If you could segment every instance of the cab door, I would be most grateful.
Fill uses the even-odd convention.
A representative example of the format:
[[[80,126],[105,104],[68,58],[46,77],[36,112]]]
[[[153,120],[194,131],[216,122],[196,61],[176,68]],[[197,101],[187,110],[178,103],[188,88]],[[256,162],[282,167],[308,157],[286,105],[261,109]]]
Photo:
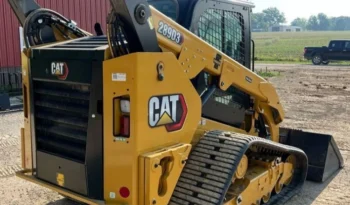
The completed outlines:
[[[344,60],[349,61],[350,59],[350,41],[345,41],[342,53],[342,60]]]
[[[329,60],[343,60],[343,54],[344,42],[342,41],[331,41],[329,47],[329,52],[327,53],[328,59]]]
[[[190,30],[212,46],[221,51],[244,66],[248,69],[250,68],[251,46],[250,19],[250,5],[242,5],[243,3],[234,4],[233,2],[225,1],[220,2],[216,0],[207,0],[205,1],[198,1],[195,7],[193,14],[191,28]],[[231,86],[228,90],[224,91],[220,89],[214,89],[212,93],[205,91],[208,95],[204,101],[203,99],[202,112],[202,117],[209,119],[231,126],[241,129],[246,116],[246,110],[249,109],[250,103],[250,96],[238,88]],[[210,82],[203,77],[199,77],[199,79],[203,79],[204,82],[208,82],[206,86],[211,88],[214,86],[209,86]]]

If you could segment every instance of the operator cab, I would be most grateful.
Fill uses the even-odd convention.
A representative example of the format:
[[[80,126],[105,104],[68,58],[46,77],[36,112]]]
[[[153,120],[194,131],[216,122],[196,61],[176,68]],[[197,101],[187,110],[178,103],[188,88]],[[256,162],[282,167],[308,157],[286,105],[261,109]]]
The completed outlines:
[[[244,65],[245,67],[250,68],[250,60],[251,45],[250,41],[251,37],[250,28],[250,14],[253,4],[247,2],[243,2],[231,0],[217,1],[213,0],[203,1],[194,0],[190,1],[186,0],[147,0],[149,4],[161,12],[187,29],[191,31],[201,38],[229,56]]]
[[[243,65],[250,69],[251,57],[251,51],[250,14],[253,5],[247,2],[230,1],[226,0],[222,1],[209,0],[205,1],[195,0],[190,1],[186,0],[148,0],[148,3],[164,14],[195,34],[205,41]],[[202,98],[203,109],[202,110],[203,117],[236,127],[241,128],[244,120],[246,111],[251,107],[250,96],[243,92],[232,86],[227,91],[223,91],[211,85],[208,81],[210,78],[209,74],[202,72],[195,78],[191,80],[198,93]],[[212,84],[215,84],[215,79],[212,79]]]

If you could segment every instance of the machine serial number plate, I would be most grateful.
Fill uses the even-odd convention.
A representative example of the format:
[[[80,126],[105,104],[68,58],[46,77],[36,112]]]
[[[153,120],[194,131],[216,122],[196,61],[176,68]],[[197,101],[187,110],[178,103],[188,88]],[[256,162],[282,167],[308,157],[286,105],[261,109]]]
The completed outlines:
[[[127,77],[126,73],[112,73],[112,81],[126,81],[126,75]]]
[[[178,44],[182,44],[183,42],[183,35],[178,31],[162,21],[159,21],[158,26],[158,30],[157,30],[160,34],[177,43]]]

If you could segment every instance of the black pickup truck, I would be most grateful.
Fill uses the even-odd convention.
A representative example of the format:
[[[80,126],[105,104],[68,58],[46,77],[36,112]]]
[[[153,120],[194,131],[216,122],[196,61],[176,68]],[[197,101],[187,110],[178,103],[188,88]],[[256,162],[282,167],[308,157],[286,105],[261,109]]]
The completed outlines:
[[[331,40],[327,48],[326,46],[320,47],[305,47],[304,50],[304,58],[308,60],[312,60],[313,65],[319,65],[323,64],[325,65],[329,64],[330,61],[350,61],[350,40]]]

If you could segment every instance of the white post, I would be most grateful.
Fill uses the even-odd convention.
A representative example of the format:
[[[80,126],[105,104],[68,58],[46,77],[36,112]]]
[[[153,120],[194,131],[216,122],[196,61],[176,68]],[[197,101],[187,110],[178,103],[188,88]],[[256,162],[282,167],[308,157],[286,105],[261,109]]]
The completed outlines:
[[[25,47],[24,43],[23,28],[21,27],[19,27],[19,31],[20,43],[20,47],[21,53]]]

